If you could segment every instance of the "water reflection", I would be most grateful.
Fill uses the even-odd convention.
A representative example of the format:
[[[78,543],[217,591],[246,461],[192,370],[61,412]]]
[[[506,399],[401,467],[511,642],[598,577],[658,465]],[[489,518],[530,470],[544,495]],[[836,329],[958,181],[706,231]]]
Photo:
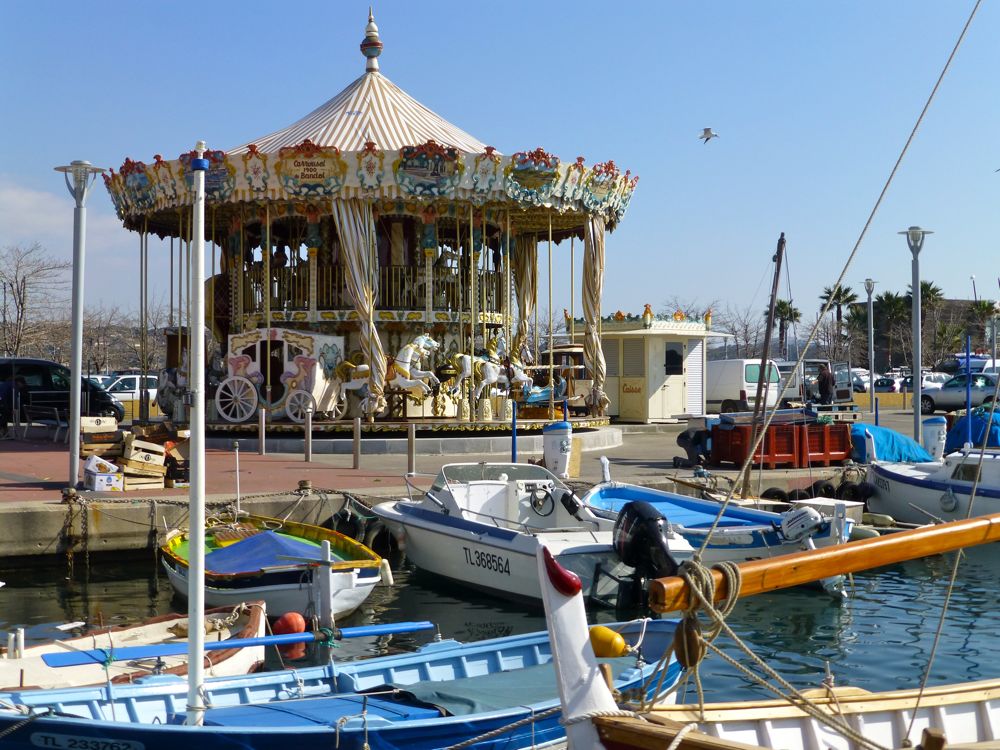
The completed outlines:
[[[849,684],[875,691],[918,686],[938,626],[954,554],[909,562],[855,576],[852,597],[839,604],[817,590],[800,589],[750,597],[739,602],[729,621],[735,632],[762,658],[798,688],[817,687],[828,665],[838,684]],[[78,563],[71,581],[59,566],[24,569],[0,569],[0,579],[8,584],[0,590],[0,634],[23,625],[28,643],[63,636],[54,626],[67,621],[84,621],[94,626],[132,622],[184,608],[152,560],[93,562],[88,573]],[[418,573],[395,570],[396,587],[377,588],[361,610],[338,625],[348,625],[426,619],[436,623],[442,637],[475,640],[545,629],[541,608],[514,604]],[[969,549],[964,555],[929,683],[938,684],[999,676],[1000,646],[992,636],[1000,624],[997,581],[1000,576],[1000,558],[992,546]],[[435,633],[413,633],[381,638],[350,639],[332,649],[312,648],[302,662],[321,662],[331,658],[358,658],[413,648],[432,639]],[[734,700],[770,695],[720,659],[711,655],[701,669],[708,698]],[[723,636],[717,641],[743,665],[753,665]],[[614,612],[591,613],[592,622],[614,620]],[[280,667],[276,654],[268,662]]]

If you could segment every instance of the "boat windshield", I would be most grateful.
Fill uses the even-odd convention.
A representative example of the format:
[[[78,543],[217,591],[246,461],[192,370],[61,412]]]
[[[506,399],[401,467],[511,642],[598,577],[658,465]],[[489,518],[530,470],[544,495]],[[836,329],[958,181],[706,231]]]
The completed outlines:
[[[449,484],[461,484],[477,481],[491,480],[496,481],[517,480],[528,481],[557,481],[553,475],[543,467],[530,464],[473,463],[444,465],[434,481],[430,491],[437,492],[442,490]]]

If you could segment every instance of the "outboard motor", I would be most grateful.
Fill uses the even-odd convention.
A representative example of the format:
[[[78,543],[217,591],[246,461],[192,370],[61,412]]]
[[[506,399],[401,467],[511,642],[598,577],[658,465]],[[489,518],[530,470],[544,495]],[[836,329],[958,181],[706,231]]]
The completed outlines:
[[[800,507],[783,514],[780,526],[781,533],[790,542],[798,542],[818,532],[823,526],[825,521],[820,513],[812,507]]]
[[[619,595],[619,605],[643,606],[646,600],[646,584],[649,579],[676,575],[679,567],[671,555],[668,537],[672,532],[669,522],[650,502],[633,501],[624,505],[618,515],[613,531],[613,544],[615,551],[624,564],[636,569],[629,586],[622,586]]]

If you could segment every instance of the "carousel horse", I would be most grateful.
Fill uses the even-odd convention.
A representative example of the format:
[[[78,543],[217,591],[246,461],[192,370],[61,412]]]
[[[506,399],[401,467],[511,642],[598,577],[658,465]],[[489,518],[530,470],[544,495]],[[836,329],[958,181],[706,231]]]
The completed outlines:
[[[361,412],[367,409],[367,389],[370,370],[369,365],[345,359],[339,362],[340,353],[338,348],[324,345],[318,358],[327,384],[325,392],[320,400],[322,404],[327,404],[332,418],[339,419],[347,413],[347,397],[350,392],[356,392],[361,398]]]
[[[521,383],[523,389],[530,387],[531,379],[524,371],[517,361],[502,357],[503,346],[502,337],[487,343],[486,354],[473,358],[467,354],[455,354],[450,361],[458,373],[449,393],[453,396],[461,392],[462,383],[469,377],[478,383],[473,398],[477,402],[486,388],[497,385],[510,389],[513,383]]]
[[[428,370],[421,370],[418,366],[422,358],[439,349],[440,344],[426,334],[421,334],[401,349],[389,366],[386,379],[389,386],[402,390],[418,389],[425,396],[429,394],[434,386],[439,385],[439,380],[433,372]]]

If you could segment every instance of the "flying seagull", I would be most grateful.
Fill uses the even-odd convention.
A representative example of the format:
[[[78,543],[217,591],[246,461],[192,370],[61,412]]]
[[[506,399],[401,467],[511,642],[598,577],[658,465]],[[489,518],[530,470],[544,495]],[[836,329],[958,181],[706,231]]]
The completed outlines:
[[[702,134],[698,137],[706,143],[713,138],[720,137],[709,127],[704,128]]]

